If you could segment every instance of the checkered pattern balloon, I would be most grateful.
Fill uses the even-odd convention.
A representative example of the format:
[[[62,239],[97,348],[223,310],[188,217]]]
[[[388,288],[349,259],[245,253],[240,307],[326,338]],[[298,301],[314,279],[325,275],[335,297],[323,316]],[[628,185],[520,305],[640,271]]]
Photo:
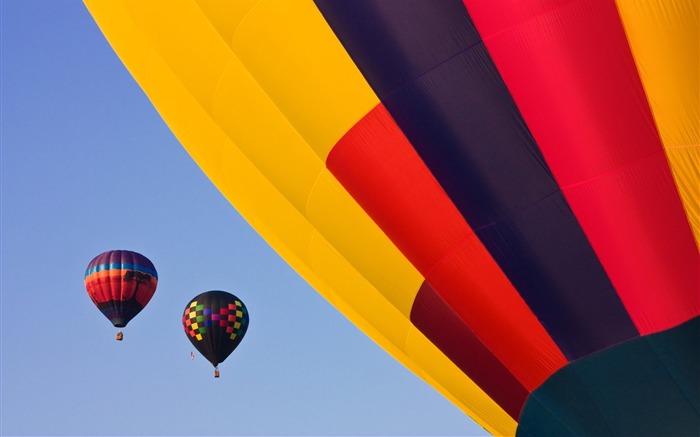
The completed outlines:
[[[226,358],[238,345],[244,336],[248,326],[248,312],[242,301],[232,294],[222,291],[210,291],[201,294],[191,300],[184,310],[182,321],[185,332],[188,338],[199,351],[204,356],[215,366]]]

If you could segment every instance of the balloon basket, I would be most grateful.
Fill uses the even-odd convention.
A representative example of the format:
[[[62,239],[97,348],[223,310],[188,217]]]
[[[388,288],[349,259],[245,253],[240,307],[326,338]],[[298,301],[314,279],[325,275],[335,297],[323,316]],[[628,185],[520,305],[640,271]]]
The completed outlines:
[[[116,340],[118,341],[122,341],[123,339],[123,333],[120,329],[116,335]]]
[[[214,375],[215,378],[219,378],[220,377],[220,373],[218,369],[219,368],[215,368]]]

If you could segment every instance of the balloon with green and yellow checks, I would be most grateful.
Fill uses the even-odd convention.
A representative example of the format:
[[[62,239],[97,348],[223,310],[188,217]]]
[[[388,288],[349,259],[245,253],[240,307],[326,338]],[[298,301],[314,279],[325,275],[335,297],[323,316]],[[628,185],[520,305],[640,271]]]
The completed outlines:
[[[241,342],[247,330],[249,322],[249,317],[247,309],[241,300],[233,294],[218,290],[213,290],[199,294],[190,301],[185,308],[182,320],[183,326],[188,338],[199,352],[212,363],[215,368],[229,356]],[[218,368],[216,373],[218,377]]]

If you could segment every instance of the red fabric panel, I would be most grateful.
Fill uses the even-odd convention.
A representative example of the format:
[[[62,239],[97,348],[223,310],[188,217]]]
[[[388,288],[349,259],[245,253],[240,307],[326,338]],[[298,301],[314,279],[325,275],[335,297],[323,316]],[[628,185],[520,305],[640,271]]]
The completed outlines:
[[[614,2],[607,0],[510,0],[495,2],[463,0],[490,53],[554,175],[631,317],[642,334],[657,332],[677,325],[700,313],[700,258],[667,162]]]
[[[563,355],[488,253],[411,146],[383,105],[379,105],[354,126],[336,145],[329,155],[326,165],[354,198],[425,277],[434,289],[485,346],[484,351],[497,357],[527,389],[532,390],[567,362]],[[469,374],[472,379],[478,380],[481,376]]]

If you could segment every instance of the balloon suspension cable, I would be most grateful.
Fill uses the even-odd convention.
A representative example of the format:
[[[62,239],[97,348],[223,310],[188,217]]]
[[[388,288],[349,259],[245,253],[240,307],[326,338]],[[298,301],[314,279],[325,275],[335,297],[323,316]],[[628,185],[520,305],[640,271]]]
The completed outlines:
[[[123,333],[120,329],[116,335],[116,340],[118,341],[122,341],[123,339]]]
[[[218,367],[215,367],[214,376],[215,378],[219,378],[220,377],[220,373]]]

